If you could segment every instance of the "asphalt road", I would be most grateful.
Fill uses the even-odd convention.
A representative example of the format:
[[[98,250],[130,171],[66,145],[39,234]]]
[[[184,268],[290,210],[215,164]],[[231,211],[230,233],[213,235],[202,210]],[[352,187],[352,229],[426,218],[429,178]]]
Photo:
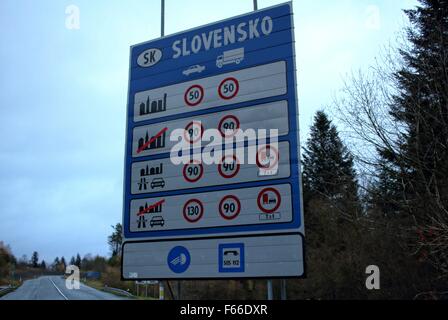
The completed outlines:
[[[60,276],[45,276],[35,279],[26,281],[16,290],[0,298],[4,300],[121,300],[125,298],[122,298],[112,294],[100,291],[82,284],[81,285],[79,290],[70,290],[65,287],[65,279]]]

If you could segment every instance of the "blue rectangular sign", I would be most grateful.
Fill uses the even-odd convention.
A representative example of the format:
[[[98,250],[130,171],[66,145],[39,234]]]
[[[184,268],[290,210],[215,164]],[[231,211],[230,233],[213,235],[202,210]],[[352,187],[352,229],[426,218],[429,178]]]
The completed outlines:
[[[124,190],[123,227],[125,240],[134,241],[196,237],[283,233],[304,232],[301,193],[298,129],[298,115],[292,3],[287,3],[140,44],[131,47],[127,118]],[[186,139],[196,148],[196,142],[211,128],[225,137],[241,128],[248,129],[276,128],[280,131],[278,144],[289,146],[284,154],[269,146],[257,150],[256,163],[260,169],[260,175],[253,172],[254,165],[240,164],[240,158],[230,160],[223,155],[223,164],[211,165],[214,169],[205,168],[205,163],[178,164],[183,168],[177,171],[167,162],[173,154],[187,155],[181,151],[175,154],[176,141],[173,137],[179,129],[184,130]],[[285,174],[265,176],[260,158],[278,162],[280,158]],[[223,267],[221,272],[243,272],[245,266]],[[249,150],[259,140],[247,138],[241,149]],[[244,256],[244,246],[239,244],[229,252]],[[199,146],[204,153],[209,147],[204,143]]]

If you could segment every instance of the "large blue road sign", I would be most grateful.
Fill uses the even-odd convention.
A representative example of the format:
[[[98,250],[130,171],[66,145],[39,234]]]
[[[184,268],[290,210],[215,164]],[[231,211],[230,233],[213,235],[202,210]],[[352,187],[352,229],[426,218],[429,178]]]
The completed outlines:
[[[303,277],[303,236],[304,232],[301,196],[297,97],[292,4],[287,3],[140,44],[131,47],[125,160],[123,224],[125,242],[123,246],[123,279],[135,279],[281,277]],[[173,254],[173,249],[183,247],[189,255]],[[172,266],[166,263],[167,259],[176,263]]]

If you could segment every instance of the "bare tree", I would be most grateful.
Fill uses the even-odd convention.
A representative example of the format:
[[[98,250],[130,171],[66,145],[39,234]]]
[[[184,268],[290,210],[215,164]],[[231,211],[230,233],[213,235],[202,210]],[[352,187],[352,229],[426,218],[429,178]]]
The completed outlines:
[[[431,30],[431,42],[421,41],[425,33],[418,32],[421,25],[407,31],[407,37],[411,41],[401,43],[399,50],[387,49],[376,64],[367,71],[351,75],[347,78],[341,91],[334,101],[334,115],[346,126],[345,137],[352,145],[351,149],[361,176],[368,182],[377,181],[381,172],[394,170],[395,188],[399,196],[393,199],[401,214],[406,214],[411,224],[403,232],[413,253],[432,262],[444,275],[448,275],[448,124],[448,60],[446,11],[442,14],[443,22],[433,18],[434,26]],[[408,14],[413,22],[421,18],[423,12],[410,10]],[[371,188],[365,188],[364,192],[372,192]],[[431,48],[421,48],[425,44]]]

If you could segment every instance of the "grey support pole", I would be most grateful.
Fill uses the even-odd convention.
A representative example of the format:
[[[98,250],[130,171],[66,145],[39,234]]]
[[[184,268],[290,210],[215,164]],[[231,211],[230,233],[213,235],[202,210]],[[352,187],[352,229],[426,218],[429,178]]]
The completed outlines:
[[[286,282],[286,281],[287,280],[283,279],[279,282],[281,282],[281,300],[287,300]]]
[[[272,280],[267,280],[267,300],[273,300],[273,291]]]
[[[258,10],[258,5],[257,0],[253,0],[254,10],[254,11]]]
[[[165,34],[165,0],[161,0],[161,36],[163,37]]]
[[[159,300],[163,300],[165,299],[164,288],[163,281],[160,281],[159,284]]]

